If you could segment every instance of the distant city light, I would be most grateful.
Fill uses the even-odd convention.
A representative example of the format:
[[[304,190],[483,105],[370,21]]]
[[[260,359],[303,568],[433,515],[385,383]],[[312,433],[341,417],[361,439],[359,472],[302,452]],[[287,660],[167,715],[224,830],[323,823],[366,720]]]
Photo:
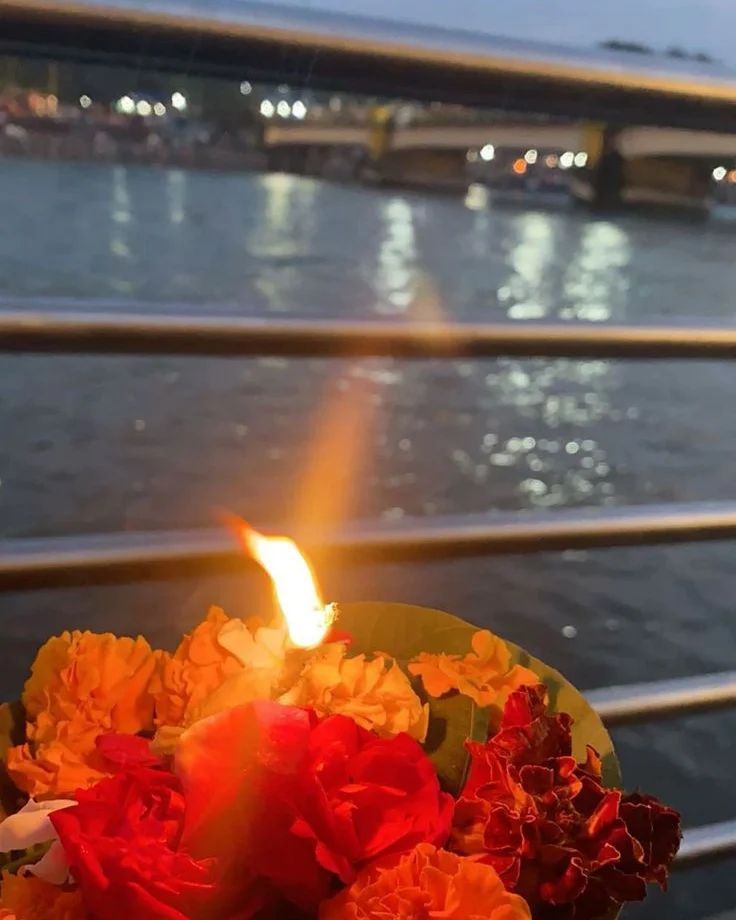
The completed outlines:
[[[713,179],[718,182],[722,181],[726,177],[727,173],[726,167],[719,166],[714,169],[712,173]]]
[[[54,94],[49,94],[46,98],[46,110],[47,114],[52,115],[56,113],[58,108],[58,97]]]
[[[35,114],[40,116],[46,114],[46,98],[38,94],[33,92],[29,94],[29,106],[34,113]]]
[[[288,118],[291,113],[291,107],[289,103],[285,100],[280,100],[276,108],[277,113],[280,117],[284,118]]]
[[[92,104],[92,99],[88,95],[84,94],[79,98],[79,105],[84,109],[88,109]]]
[[[134,113],[136,108],[134,100],[130,96],[126,95],[118,99],[117,108],[124,114],[129,115]]]
[[[287,93],[291,90],[290,89],[289,85],[285,84],[280,84],[277,88],[279,93],[283,94]]]
[[[567,151],[561,155],[559,161],[559,165],[561,169],[567,169],[571,168],[574,164],[575,156],[574,152],[570,151]]]
[[[548,154],[545,158],[545,165],[549,168],[556,168],[559,163],[559,157],[555,154]]]
[[[520,176],[524,175],[527,171],[528,165],[525,159],[520,157],[516,159],[512,165],[512,169],[515,174]]]
[[[732,184],[736,183],[736,169],[733,169],[728,172],[727,177],[726,177],[728,182]]]
[[[247,96],[251,94],[253,89],[252,85],[249,81],[245,80],[240,83],[240,93]]]
[[[153,111],[156,116],[161,117],[166,114],[166,106],[160,102],[156,102],[153,107]]]
[[[538,157],[538,151],[535,149],[530,149],[525,153],[524,158],[525,162],[529,165],[533,165],[537,163]]]
[[[144,100],[140,100],[136,105],[136,110],[137,114],[143,117],[149,117],[152,113],[152,106],[148,101]]]
[[[172,94],[171,99],[171,103],[172,107],[178,111],[182,112],[186,110],[187,106],[187,100],[184,94],[178,91]]]
[[[468,162],[477,162],[479,158],[479,154],[477,150],[473,149],[468,149],[466,154],[466,158]]]
[[[480,150],[480,158],[485,162],[489,162],[493,160],[495,156],[495,149],[494,145],[490,143],[483,146]]]
[[[307,107],[302,100],[297,100],[293,103],[291,111],[294,117],[300,120],[305,118],[307,111]]]
[[[268,99],[266,99],[261,102],[260,107],[260,114],[266,118],[272,118],[275,113],[275,105]]]
[[[588,156],[586,152],[581,151],[576,154],[574,158],[574,165],[579,168],[584,168],[587,164],[588,160]]]

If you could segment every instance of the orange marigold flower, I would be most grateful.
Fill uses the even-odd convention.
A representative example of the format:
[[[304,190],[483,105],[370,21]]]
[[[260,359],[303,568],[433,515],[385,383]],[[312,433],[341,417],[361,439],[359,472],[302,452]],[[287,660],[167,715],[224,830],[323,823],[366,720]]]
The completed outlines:
[[[481,707],[494,706],[501,710],[509,694],[523,685],[535,685],[539,679],[532,671],[519,665],[511,666],[511,654],[505,642],[486,629],[475,632],[471,641],[471,650],[467,655],[422,653],[409,664],[410,673],[421,677],[426,691],[431,697],[439,697],[452,690],[456,690],[474,700]]]
[[[154,653],[145,639],[75,631],[51,639],[39,650],[22,697],[27,719],[26,743],[9,748],[6,755],[8,772],[19,787],[33,797],[57,797],[93,784],[106,774],[95,744],[98,735],[113,732],[132,734],[153,728],[153,701],[150,691],[151,679],[158,665],[160,653]]]
[[[404,732],[421,741],[426,737],[428,722],[428,707],[423,705],[411,686],[409,679],[394,660],[379,654],[369,660],[364,654],[346,658],[347,646],[342,641],[323,646],[308,661],[295,685],[278,700],[285,704],[313,709],[321,716],[341,714],[349,717],[363,728],[374,731],[383,736],[391,736]]]
[[[353,885],[322,905],[319,920],[428,920],[441,917],[445,920],[532,920],[529,908],[523,898],[506,891],[498,875],[490,866],[441,850],[425,843],[417,846],[391,867],[372,867],[362,872]]]
[[[69,891],[31,876],[22,876],[3,873],[0,891],[0,920],[86,920],[87,916],[80,892],[76,890]]]
[[[16,721],[12,705],[3,702],[0,706],[0,762],[4,761],[6,755],[9,748],[13,746],[12,736],[15,728]]]
[[[282,670],[286,635],[284,630],[263,627],[255,620],[246,622],[237,618],[230,619],[220,607],[211,607],[204,621],[186,635],[173,655],[167,655],[153,683],[157,732],[154,745],[162,753],[171,753],[182,731],[198,720],[226,709],[257,699],[270,698],[272,689]]]
[[[155,700],[155,719],[157,726],[184,726],[189,711],[208,696],[229,676],[242,668],[238,660],[217,642],[217,636],[229,619],[221,608],[211,607],[204,621],[190,633],[186,634],[173,655],[166,657],[161,670],[152,687]]]

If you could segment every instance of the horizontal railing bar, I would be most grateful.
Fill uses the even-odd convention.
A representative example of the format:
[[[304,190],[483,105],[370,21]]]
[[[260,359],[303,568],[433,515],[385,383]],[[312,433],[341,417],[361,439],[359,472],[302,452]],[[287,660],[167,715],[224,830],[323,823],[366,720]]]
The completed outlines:
[[[482,323],[409,323],[378,321],[274,319],[169,315],[152,316],[138,313],[99,313],[17,310],[0,312],[0,351],[9,352],[202,355],[385,356],[413,358],[467,356],[670,358],[730,358],[736,356],[736,328],[692,326],[630,326],[594,324]]]
[[[609,727],[613,727],[656,718],[673,717],[736,705],[736,671],[597,689],[586,692],[586,697]]]
[[[299,539],[312,554],[347,555],[356,560],[387,561],[521,553],[560,550],[717,540],[736,536],[736,502],[720,502],[604,508],[570,509],[544,513],[500,513],[459,517],[440,517],[379,524],[355,524],[326,536],[299,535]],[[102,581],[159,577],[170,572],[190,572],[195,564],[230,568],[244,563],[237,541],[222,529],[176,532],[126,533],[100,536],[16,539],[0,542],[0,588],[17,587],[33,588],[78,581],[86,584]]]
[[[688,869],[700,865],[721,860],[736,853],[736,820],[730,820],[715,824],[687,829],[683,836],[683,841],[673,867],[679,870]]]
[[[237,542],[226,530],[203,530],[193,531],[166,531],[45,538],[29,538],[0,541],[0,590],[30,589],[63,586],[70,584],[98,584],[112,581],[141,580],[186,573],[200,567],[222,569],[241,568],[249,564]]]

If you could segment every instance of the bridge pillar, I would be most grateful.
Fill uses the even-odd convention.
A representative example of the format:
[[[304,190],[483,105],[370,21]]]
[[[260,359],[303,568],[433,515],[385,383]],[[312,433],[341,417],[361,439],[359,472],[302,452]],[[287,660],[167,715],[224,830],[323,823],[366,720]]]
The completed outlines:
[[[588,144],[588,166],[591,191],[590,206],[597,210],[607,210],[616,209],[621,205],[625,179],[624,166],[624,159],[617,146],[618,130],[605,126],[597,130],[599,135]]]

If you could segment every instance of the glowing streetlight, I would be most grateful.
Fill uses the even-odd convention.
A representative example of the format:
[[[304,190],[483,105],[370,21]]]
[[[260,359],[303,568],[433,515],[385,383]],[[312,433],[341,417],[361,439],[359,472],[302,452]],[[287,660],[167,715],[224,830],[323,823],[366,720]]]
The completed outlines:
[[[535,149],[530,149],[525,152],[524,158],[525,162],[529,165],[533,165],[537,163],[538,157],[538,151]]]
[[[263,117],[268,118],[272,118],[275,113],[275,107],[273,103],[268,99],[266,99],[261,102],[260,107],[260,112]]]
[[[79,101],[80,107],[84,109],[88,109],[92,104],[92,99],[88,95],[84,94],[80,96]]]
[[[136,110],[137,114],[143,117],[147,117],[151,115],[153,110],[151,105],[148,101],[144,100],[139,100],[136,106]]]
[[[180,112],[186,111],[187,105],[187,100],[185,96],[181,92],[177,91],[172,94],[171,99],[171,104],[173,108]]]
[[[126,95],[118,99],[117,108],[124,114],[129,115],[134,113],[136,108],[134,100],[130,96]]]
[[[245,80],[240,83],[240,93],[245,96],[250,95],[253,89],[252,85],[249,81]]]
[[[485,162],[489,162],[493,160],[495,156],[495,149],[494,145],[490,143],[483,146],[480,150],[480,158]]]
[[[307,107],[302,100],[296,100],[293,104],[291,110],[293,115],[296,119],[300,120],[304,119],[307,113]]]
[[[283,118],[288,118],[291,113],[291,107],[288,101],[282,100],[278,102],[276,109],[278,115]]]

